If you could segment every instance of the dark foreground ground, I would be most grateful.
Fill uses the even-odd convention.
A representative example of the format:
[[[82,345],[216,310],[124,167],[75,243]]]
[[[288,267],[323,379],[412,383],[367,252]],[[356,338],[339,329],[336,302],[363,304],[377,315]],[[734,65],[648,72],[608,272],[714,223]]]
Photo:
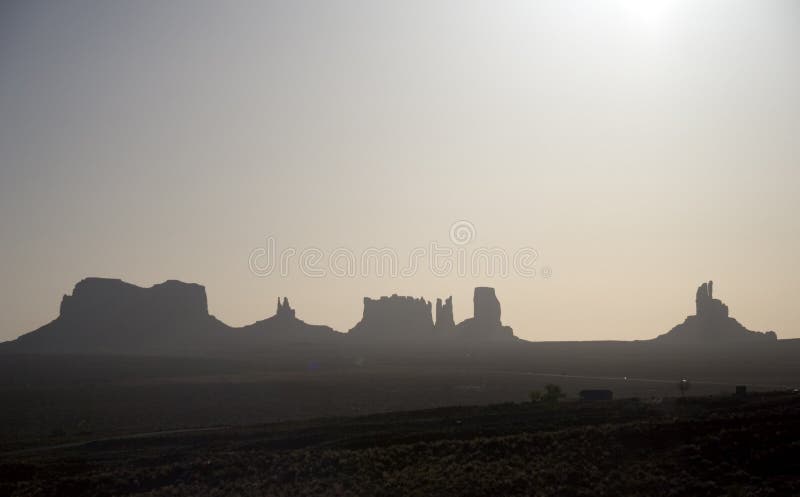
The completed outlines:
[[[800,496],[800,395],[790,393],[754,393],[744,399],[728,395],[680,399],[642,400],[619,400],[608,402],[510,403],[478,407],[457,407],[346,418],[336,418],[106,440],[65,448],[0,455],[0,495],[21,496],[169,495],[184,496],[521,496],[719,496]]]
[[[352,416],[462,405],[482,405],[527,401],[532,390],[541,390],[546,383],[558,384],[568,399],[576,399],[581,389],[612,389],[616,398],[655,399],[678,396],[677,383],[684,377],[691,381],[691,396],[733,394],[736,385],[746,385],[749,392],[800,389],[800,339],[740,347],[672,347],[646,343],[607,342],[561,343],[522,343],[507,347],[402,347],[349,347],[344,350],[317,348],[309,345],[285,346],[254,357],[218,358],[49,355],[0,355],[0,453],[31,447],[53,445],[148,432],[218,426],[242,426],[332,416]]]

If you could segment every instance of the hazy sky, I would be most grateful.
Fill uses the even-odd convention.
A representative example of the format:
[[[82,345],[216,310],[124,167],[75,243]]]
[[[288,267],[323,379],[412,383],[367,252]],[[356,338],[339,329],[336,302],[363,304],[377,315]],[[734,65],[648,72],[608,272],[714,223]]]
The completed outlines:
[[[286,294],[302,319],[346,331],[360,319],[363,297],[395,293],[434,298],[453,294],[456,321],[472,315],[472,287],[495,286],[506,322],[524,339],[650,339],[694,312],[694,292],[700,281],[715,279],[715,294],[730,306],[732,315],[753,330],[774,330],[782,337],[800,337],[800,1],[666,0],[590,1],[214,2],[172,1],[2,3],[0,18],[0,339],[11,339],[56,317],[61,297],[85,276],[117,277],[146,287],[170,278],[205,284],[211,312],[230,325],[243,325],[273,314],[275,297]],[[392,247],[404,260],[415,246],[450,245],[449,228],[455,220],[469,220],[478,234],[466,249],[534,247],[539,253],[537,277],[436,276],[424,267],[412,277],[309,278],[292,265],[288,276],[257,277],[249,271],[248,256],[273,235],[278,249],[315,247],[328,254],[340,246],[357,253],[370,247]]]

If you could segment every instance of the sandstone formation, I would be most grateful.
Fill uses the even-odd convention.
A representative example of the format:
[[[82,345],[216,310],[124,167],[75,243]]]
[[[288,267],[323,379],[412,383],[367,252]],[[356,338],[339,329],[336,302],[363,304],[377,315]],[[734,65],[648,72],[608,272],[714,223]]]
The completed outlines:
[[[453,314],[453,309],[452,296],[450,296],[443,303],[441,298],[437,298],[436,304],[435,325],[435,330],[440,333],[444,333],[452,331],[455,327],[455,324]]]
[[[493,288],[477,287],[474,291],[472,317],[455,325],[452,297],[436,300],[435,325],[431,302],[424,299],[394,295],[377,299],[365,298],[362,319],[345,336],[326,326],[308,324],[298,318],[286,297],[278,299],[275,315],[239,329],[227,326],[208,313],[207,297],[203,286],[171,280],[145,289],[116,279],[88,278],[77,283],[72,293],[63,297],[58,318],[36,330],[0,345],[1,352],[150,354],[173,355],[223,355],[275,350],[272,345],[289,342],[301,345],[340,343],[343,338],[422,342],[429,340],[503,341],[516,339],[511,328],[502,324],[500,303]],[[712,281],[700,285],[696,293],[696,314],[654,340],[665,343],[716,344],[729,342],[776,341],[776,333],[750,331],[729,315],[729,307],[714,297]]]
[[[499,301],[496,296],[494,288],[488,287],[476,287],[474,290],[473,302],[474,308],[474,319],[488,323],[501,323],[501,310]]]
[[[282,301],[278,297],[275,315],[245,327],[236,330],[232,333],[236,339],[246,344],[256,345],[274,341],[311,342],[329,342],[338,338],[342,335],[326,325],[314,325],[308,324],[296,317],[296,311],[289,305],[288,298],[284,297]]]
[[[382,338],[394,339],[425,338],[432,336],[434,327],[431,302],[424,299],[394,294],[390,297],[383,296],[378,299],[364,298],[364,306],[362,319],[355,327],[350,330],[349,335],[355,337]]]
[[[760,332],[748,330],[735,319],[729,316],[728,306],[713,297],[713,281],[700,285],[696,293],[696,314],[688,317],[681,323],[665,334],[658,336],[655,340],[662,342],[677,343],[712,344],[719,343],[749,341],[773,341],[778,339],[774,331]]]
[[[445,300],[437,299],[436,304],[435,325],[431,315],[432,303],[421,298],[394,295],[377,299],[365,298],[363,318],[348,334],[353,337],[375,339],[403,340],[458,339],[483,340],[504,340],[514,338],[512,328],[502,325],[500,304],[492,287],[477,287],[474,292],[474,316],[456,325],[454,321],[452,296]]]
[[[204,287],[172,280],[145,289],[116,279],[88,278],[77,283],[72,294],[63,296],[59,316],[53,321],[12,341],[0,344],[2,351],[48,353],[91,353],[166,355],[214,355],[264,350],[264,346],[276,341],[311,342],[328,342],[342,336],[329,327],[309,325],[298,319],[286,298],[279,300],[276,315],[243,328],[229,327],[208,313],[207,299]]]
[[[22,335],[18,339],[0,344],[1,352],[146,354],[153,355],[228,355],[273,350],[273,345],[283,343],[303,345],[338,343],[345,336],[355,339],[385,339],[403,341],[449,340],[453,339],[492,340],[513,338],[512,330],[500,322],[500,305],[493,288],[479,287],[474,292],[474,316],[457,325],[454,321],[452,297],[436,300],[436,324],[433,319],[431,302],[424,299],[394,295],[377,299],[365,298],[363,318],[346,336],[327,326],[307,324],[297,317],[287,298],[278,298],[275,315],[247,326],[236,328],[228,326],[209,314],[205,289],[199,285],[170,280],[145,289],[116,279],[87,278],[76,285],[71,295],[64,295],[58,318],[36,330]]]
[[[77,283],[71,295],[65,295],[61,303],[59,317],[50,323],[9,343],[14,350],[35,352],[126,353],[161,353],[194,352],[212,349],[211,342],[216,342],[228,327],[209,314],[204,286],[171,280],[145,289],[116,279],[88,278]]]
[[[715,316],[719,318],[727,318],[729,312],[728,307],[719,300],[713,298],[713,281],[708,281],[710,282],[701,284],[696,293],[696,316]]]
[[[280,297],[278,297],[277,304],[277,308],[275,316],[286,319],[291,319],[295,318],[295,310],[290,307],[287,297],[284,297],[282,303]]]
[[[501,325],[501,310],[499,301],[496,296],[494,288],[488,287],[476,287],[474,291],[473,303],[474,307],[473,317],[463,321],[456,326],[456,333],[459,337],[476,340],[499,340],[514,339],[512,327]]]

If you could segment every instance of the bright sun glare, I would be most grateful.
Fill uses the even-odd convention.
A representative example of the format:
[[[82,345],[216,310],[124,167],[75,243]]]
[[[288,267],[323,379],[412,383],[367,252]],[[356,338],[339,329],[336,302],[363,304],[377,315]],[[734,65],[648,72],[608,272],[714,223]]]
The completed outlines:
[[[659,29],[668,19],[670,14],[674,9],[679,0],[624,0],[623,5],[626,10],[636,24],[649,29]]]

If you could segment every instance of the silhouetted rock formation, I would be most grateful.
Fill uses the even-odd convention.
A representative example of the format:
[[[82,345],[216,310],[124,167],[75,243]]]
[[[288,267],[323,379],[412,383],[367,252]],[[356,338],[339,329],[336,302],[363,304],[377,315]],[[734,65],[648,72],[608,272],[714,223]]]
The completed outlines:
[[[44,352],[117,353],[159,353],[194,352],[211,347],[210,343],[217,341],[228,327],[208,314],[206,293],[202,286],[174,281],[167,281],[149,288],[142,288],[116,279],[88,278],[77,283],[72,294],[63,296],[59,317],[50,323],[7,344],[16,351]]]
[[[400,339],[419,338],[428,338],[432,336],[434,328],[431,302],[424,299],[394,294],[390,297],[383,296],[376,300],[365,296],[362,320],[350,330],[349,335],[355,337]]]
[[[496,296],[494,288],[488,287],[476,287],[474,290],[473,305],[474,303],[474,319],[489,323],[495,323],[499,324],[501,319],[501,310],[499,301]]]
[[[263,342],[268,342],[277,340],[281,341],[304,342],[328,342],[338,338],[343,335],[324,325],[310,325],[297,318],[294,309],[290,307],[288,300],[285,296],[282,301],[278,298],[276,314],[271,317],[233,331],[238,339],[244,339],[245,343],[253,345]]]
[[[78,283],[71,294],[63,297],[58,318],[38,329],[9,342],[0,343],[0,352],[144,354],[155,355],[202,355],[257,354],[261,351],[284,351],[290,348],[272,349],[271,344],[292,343],[301,345],[341,343],[342,337],[419,342],[435,339],[442,345],[452,340],[481,341],[505,341],[516,340],[511,327],[502,325],[500,303],[492,287],[476,287],[473,296],[474,316],[454,325],[452,297],[436,300],[436,322],[434,326],[431,302],[424,299],[394,295],[377,299],[364,298],[363,318],[345,335],[327,326],[308,324],[298,318],[287,298],[278,299],[275,315],[245,327],[232,328],[209,315],[205,289],[199,285],[170,280],[145,289],[116,279],[87,278]],[[654,340],[669,343],[704,344],[750,341],[776,341],[775,332],[756,332],[748,330],[729,315],[728,307],[713,296],[713,282],[701,284],[696,293],[696,314]]]
[[[280,302],[275,316],[240,329],[231,328],[208,314],[207,299],[204,286],[176,281],[167,281],[149,288],[142,288],[117,279],[87,278],[76,284],[72,294],[63,296],[59,317],[50,323],[15,340],[1,344],[3,351],[47,353],[94,353],[172,355],[208,355],[241,351],[258,352],[258,346],[274,340],[305,342],[330,341],[342,335],[328,327],[308,325],[297,318],[287,299]]]
[[[284,318],[295,318],[295,310],[291,308],[288,302],[288,298],[284,297],[282,304],[280,297],[278,297],[277,304],[276,316]]]
[[[494,288],[488,287],[475,287],[473,299],[474,309],[473,317],[463,321],[456,326],[457,335],[464,338],[484,340],[499,340],[514,339],[512,327],[501,325],[501,310],[499,301],[496,296]]]
[[[477,340],[503,340],[515,338],[510,327],[501,325],[500,316],[500,304],[492,287],[477,287],[474,294],[474,317],[455,325],[453,317],[453,309],[452,296],[443,301],[437,298],[435,326],[431,315],[432,303],[421,298],[393,295],[375,300],[370,298],[364,298],[364,312],[361,320],[347,335],[354,337],[376,339],[407,340],[426,340],[434,338],[441,339],[450,337]]]
[[[450,296],[443,303],[441,298],[437,298],[436,304],[435,325],[435,330],[438,332],[445,333],[455,329],[455,324],[453,314],[452,296]]]
[[[727,306],[718,299],[713,299],[713,281],[709,281],[708,283],[703,283],[698,289],[696,295],[696,316],[709,316],[713,315],[721,318],[723,317],[727,318],[729,311]]]
[[[116,279],[88,278],[75,285],[72,295],[64,295],[59,317],[50,323],[15,340],[0,344],[1,352],[142,354],[149,355],[202,355],[257,354],[261,351],[273,350],[269,345],[282,343],[309,344],[331,344],[346,336],[324,325],[310,325],[299,319],[287,298],[278,298],[275,315],[242,328],[232,328],[209,315],[205,290],[201,285],[169,281],[145,289]],[[346,335],[357,339],[390,339],[410,342],[437,339],[466,338],[484,340],[513,338],[512,329],[500,323],[500,305],[492,288],[475,288],[474,316],[456,326],[454,322],[452,297],[437,299],[435,327],[432,315],[432,303],[424,299],[394,295],[375,300],[365,297],[363,319]]]
[[[735,319],[729,316],[729,308],[719,300],[713,298],[713,281],[701,284],[696,293],[696,315],[688,316],[685,321],[665,334],[658,336],[655,340],[672,343],[704,343],[708,344],[744,341],[773,341],[778,339],[774,331],[760,332],[748,330]]]

